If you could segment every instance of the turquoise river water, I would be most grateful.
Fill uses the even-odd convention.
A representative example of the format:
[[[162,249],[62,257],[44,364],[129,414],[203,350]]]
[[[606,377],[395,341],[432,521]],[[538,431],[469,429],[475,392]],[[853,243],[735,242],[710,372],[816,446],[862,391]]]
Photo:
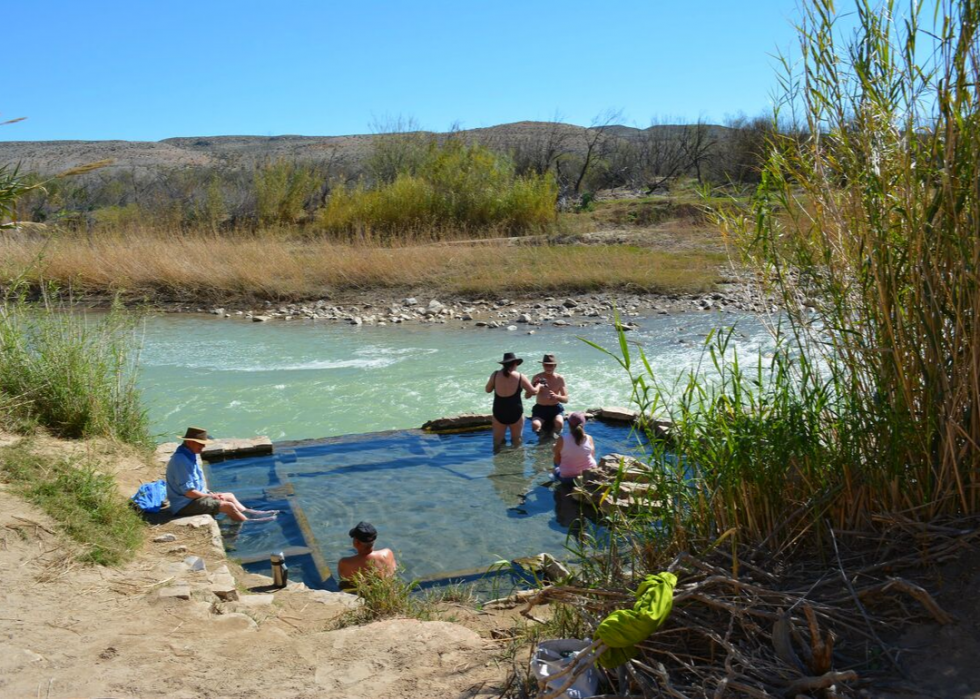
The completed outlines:
[[[370,327],[295,321],[252,323],[214,317],[167,315],[148,319],[141,362],[144,396],[149,406],[152,428],[161,441],[170,441],[188,425],[206,426],[213,435],[229,437],[270,436],[275,442],[420,427],[426,420],[462,412],[489,412],[492,398],[482,390],[504,351],[513,351],[526,360],[520,370],[530,374],[540,370],[540,358],[546,351],[556,354],[570,390],[569,410],[629,403],[629,379],[615,361],[578,339],[578,335],[614,350],[618,341],[611,325],[576,328],[536,327],[535,334],[435,325]],[[702,360],[701,348],[707,332],[720,325],[737,325],[734,346],[746,360],[772,345],[768,335],[756,317],[727,314],[695,313],[639,319],[641,329],[627,334],[632,347],[642,346],[662,382],[669,383]]]
[[[379,545],[393,548],[406,577],[441,582],[472,577],[498,560],[565,550],[568,523],[559,515],[558,497],[549,483],[552,443],[525,431],[525,446],[493,454],[489,432],[448,435],[427,435],[416,428],[429,419],[462,412],[489,412],[491,401],[483,386],[504,350],[526,358],[521,370],[536,373],[543,353],[556,353],[570,389],[570,410],[629,403],[629,378],[614,360],[580,340],[578,335],[612,349],[618,342],[612,327],[563,328],[537,327],[534,334],[436,325],[369,327],[292,321],[259,324],[200,316],[158,316],[147,320],[141,379],[154,431],[170,442],[189,425],[205,426],[213,435],[235,437],[267,435],[277,442],[274,456],[229,461],[209,467],[211,488],[235,491],[247,505],[283,511],[276,521],[226,529],[226,543],[232,555],[267,573],[270,552],[285,550],[295,578],[334,589],[336,559],[351,552],[347,531],[360,520],[370,521],[380,530]],[[737,324],[732,347],[747,359],[769,350],[772,340],[756,318],[706,313],[642,318],[641,329],[628,335],[632,350],[642,346],[660,381],[669,384],[702,361],[703,339],[715,326]],[[642,454],[642,445],[629,428],[595,423],[588,425],[600,455],[612,452]]]

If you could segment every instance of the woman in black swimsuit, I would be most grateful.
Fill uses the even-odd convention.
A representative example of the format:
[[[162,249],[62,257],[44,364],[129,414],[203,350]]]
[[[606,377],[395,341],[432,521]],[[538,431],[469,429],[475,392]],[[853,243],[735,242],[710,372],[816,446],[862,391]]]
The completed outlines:
[[[485,387],[487,393],[494,392],[492,427],[494,448],[498,448],[504,444],[508,426],[510,429],[512,446],[521,444],[524,421],[521,392],[526,390],[529,395],[536,395],[541,386],[533,386],[526,376],[513,371],[524,361],[508,351],[499,363],[504,367],[492,373]]]

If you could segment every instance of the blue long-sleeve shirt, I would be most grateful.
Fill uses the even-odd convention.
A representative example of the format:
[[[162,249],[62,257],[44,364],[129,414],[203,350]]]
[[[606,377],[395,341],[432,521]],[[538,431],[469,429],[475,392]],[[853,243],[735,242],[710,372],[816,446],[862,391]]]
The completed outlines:
[[[184,494],[190,490],[198,490],[206,493],[207,487],[199,456],[195,454],[182,443],[175,451],[168,462],[166,473],[167,496],[170,504],[170,511],[176,514],[192,501]]]

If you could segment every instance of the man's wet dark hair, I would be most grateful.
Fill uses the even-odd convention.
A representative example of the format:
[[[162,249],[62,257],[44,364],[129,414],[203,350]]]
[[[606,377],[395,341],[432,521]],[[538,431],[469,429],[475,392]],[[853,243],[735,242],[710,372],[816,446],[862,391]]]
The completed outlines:
[[[354,539],[363,543],[373,543],[377,537],[377,531],[374,526],[369,523],[361,521],[349,531],[349,536]]]

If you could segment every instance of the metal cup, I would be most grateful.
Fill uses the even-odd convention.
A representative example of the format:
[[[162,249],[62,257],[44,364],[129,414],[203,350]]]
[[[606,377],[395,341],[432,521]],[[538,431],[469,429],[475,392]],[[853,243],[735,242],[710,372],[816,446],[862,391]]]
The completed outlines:
[[[288,580],[288,568],[285,563],[285,555],[281,552],[271,554],[270,559],[272,571],[273,583],[273,587],[282,588],[286,587]]]

